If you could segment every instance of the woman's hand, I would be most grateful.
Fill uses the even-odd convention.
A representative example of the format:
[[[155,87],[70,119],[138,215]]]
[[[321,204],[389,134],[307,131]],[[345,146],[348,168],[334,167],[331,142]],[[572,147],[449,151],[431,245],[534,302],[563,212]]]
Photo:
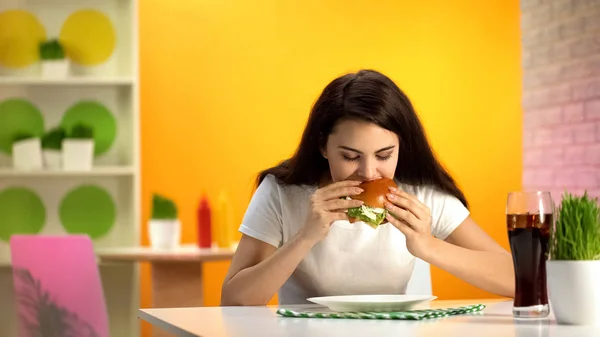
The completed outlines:
[[[352,200],[340,199],[344,197],[361,194],[362,189],[357,186],[361,183],[357,181],[340,181],[319,189],[311,196],[310,213],[300,233],[303,238],[314,244],[322,240],[327,234],[332,223],[337,220],[348,220],[347,209],[360,206],[364,203],[359,200]]]
[[[390,192],[387,196],[388,201],[385,202],[385,206],[388,211],[386,219],[403,233],[406,238],[407,247],[410,253],[419,258],[428,245],[428,242],[434,238],[431,232],[431,218],[430,209],[418,200],[415,196],[396,188],[390,188]]]

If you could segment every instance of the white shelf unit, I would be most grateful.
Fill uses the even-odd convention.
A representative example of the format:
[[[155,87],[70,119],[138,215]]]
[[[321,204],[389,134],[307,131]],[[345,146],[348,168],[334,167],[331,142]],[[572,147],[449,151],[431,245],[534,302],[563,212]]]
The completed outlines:
[[[59,86],[105,86],[109,87],[114,86],[130,86],[135,84],[135,79],[127,76],[123,77],[88,78],[74,77],[70,77],[59,79],[38,78],[25,76],[21,77],[8,76],[0,77],[0,88],[7,86],[16,86],[20,85],[31,86],[44,86],[48,85]]]
[[[25,171],[15,170],[11,168],[0,168],[0,178],[15,177],[13,178],[26,177],[34,178],[37,177],[100,177],[104,176],[106,177],[133,176],[137,173],[133,166],[105,166],[103,167],[95,167],[90,171],[75,171],[53,170],[39,170]]]
[[[95,158],[94,167],[91,171],[53,171],[49,170],[21,171],[13,169],[10,156],[0,151],[0,193],[7,188],[23,187],[35,192],[44,204],[46,215],[45,224],[40,234],[66,234],[59,215],[59,205],[66,194],[72,189],[85,185],[99,186],[110,195],[116,207],[116,221],[108,233],[94,240],[94,249],[105,250],[113,247],[136,246],[140,244],[141,203],[140,198],[140,125],[138,27],[138,0],[2,0],[0,4],[0,11],[19,9],[33,13],[43,25],[49,38],[58,36],[63,23],[72,12],[84,9],[97,9],[109,17],[116,31],[116,47],[111,57],[92,74],[62,78],[43,78],[37,74],[36,65],[21,74],[13,75],[4,73],[0,74],[0,102],[12,98],[26,99],[39,109],[44,118],[44,126],[46,130],[59,124],[64,112],[71,106],[81,100],[91,100],[101,103],[111,112],[117,123],[117,133],[113,144],[107,152]],[[101,263],[99,267],[107,303],[111,337],[140,336],[139,322],[137,316],[140,289],[138,264],[133,263]],[[13,299],[9,242],[0,240],[0,298],[5,300],[0,301],[0,328],[3,337],[17,337],[17,322]]]

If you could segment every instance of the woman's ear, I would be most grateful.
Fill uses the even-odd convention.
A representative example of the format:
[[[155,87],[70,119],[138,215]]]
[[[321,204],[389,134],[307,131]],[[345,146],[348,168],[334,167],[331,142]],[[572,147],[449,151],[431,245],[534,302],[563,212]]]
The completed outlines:
[[[326,152],[326,150],[327,142],[322,133],[320,135],[320,142],[319,140],[320,147],[320,151],[322,156],[326,159],[328,159]]]

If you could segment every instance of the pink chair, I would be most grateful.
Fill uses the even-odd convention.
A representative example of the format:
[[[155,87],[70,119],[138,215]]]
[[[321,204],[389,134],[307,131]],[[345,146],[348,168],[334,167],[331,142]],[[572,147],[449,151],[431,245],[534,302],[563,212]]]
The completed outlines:
[[[47,236],[37,235],[12,235],[10,242],[17,316],[19,321],[19,337],[48,336],[79,337],[109,337],[109,328],[107,311],[99,272],[91,240],[84,235]]]

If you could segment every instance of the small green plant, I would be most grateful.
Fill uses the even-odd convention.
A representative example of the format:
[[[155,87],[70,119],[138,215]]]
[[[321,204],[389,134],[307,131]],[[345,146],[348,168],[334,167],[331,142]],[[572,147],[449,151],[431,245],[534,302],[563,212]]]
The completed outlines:
[[[557,217],[555,226],[550,232],[550,236],[549,251],[551,260],[600,260],[600,210],[597,198],[590,198],[586,191],[583,196],[574,196],[567,192],[563,196],[562,204],[557,211]]]
[[[61,60],[65,58],[65,54],[64,49],[61,43],[57,39],[54,39],[41,42],[39,46],[40,58],[42,60],[48,61],[51,60]]]
[[[177,219],[178,214],[177,208],[175,204],[172,200],[161,195],[154,193],[152,201],[152,219],[161,220],[173,220]]]
[[[25,140],[30,139],[32,139],[38,137],[33,134],[28,132],[18,132],[13,136],[13,140],[12,142],[14,143]]]
[[[93,139],[94,135],[93,128],[85,124],[81,123],[74,125],[67,136],[68,138],[77,139]]]
[[[61,150],[62,146],[62,142],[66,135],[65,129],[59,126],[51,129],[47,132],[46,132],[42,138],[42,148],[44,149],[57,150]]]

